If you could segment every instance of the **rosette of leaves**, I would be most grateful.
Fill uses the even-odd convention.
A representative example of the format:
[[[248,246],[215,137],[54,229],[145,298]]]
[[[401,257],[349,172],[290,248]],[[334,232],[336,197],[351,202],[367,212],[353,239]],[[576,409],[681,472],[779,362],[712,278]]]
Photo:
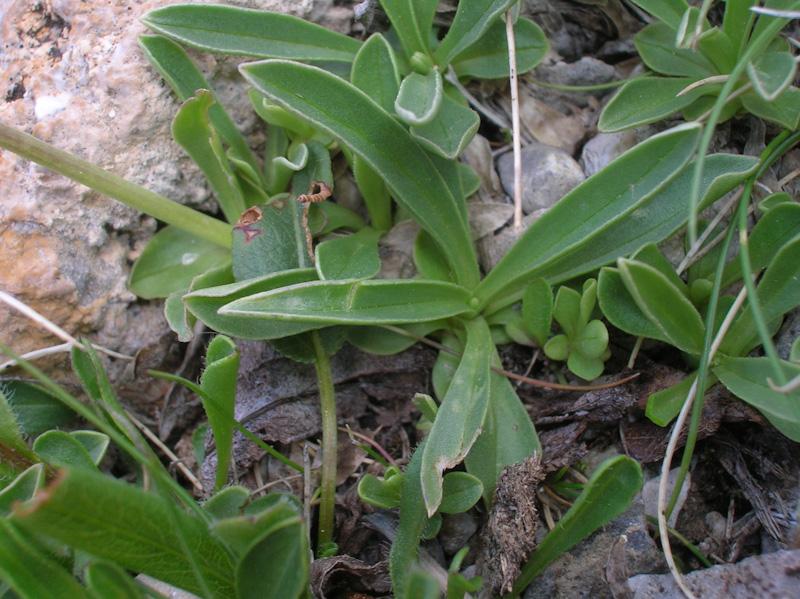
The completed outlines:
[[[581,293],[563,285],[557,293],[553,315],[563,332],[548,340],[543,349],[546,356],[554,361],[567,361],[567,366],[571,372],[584,379],[591,380],[601,375],[604,367],[604,360],[608,358],[608,332],[602,321],[591,318],[595,308],[597,297],[597,284],[595,279],[587,279],[583,285]]]
[[[793,203],[778,203],[765,213],[750,233],[747,246],[753,272],[764,270],[757,287],[758,313],[746,302],[734,319],[711,365],[704,392],[719,380],[735,395],[758,410],[781,432],[795,441],[800,440],[800,396],[796,390],[775,390],[780,374],[787,380],[797,379],[798,365],[790,361],[747,356],[761,344],[759,321],[764,323],[771,334],[776,332],[785,314],[800,304],[800,237],[797,233],[800,222],[800,206]],[[599,278],[599,302],[605,317],[615,326],[633,335],[659,340],[674,346],[686,354],[688,363],[695,365],[703,352],[706,326],[692,300],[692,289],[675,272],[672,266],[654,246],[647,246],[630,259],[619,259],[616,267],[602,268]],[[646,415],[657,424],[665,426],[677,415],[698,373],[694,372],[680,383],[651,395],[647,404]],[[722,272],[721,289],[727,288],[742,279],[740,260],[734,259],[726,264]],[[718,300],[716,328],[733,302],[733,296],[723,295]]]
[[[730,0],[725,3],[724,17],[720,25],[709,24],[706,11],[711,2],[704,2],[702,8],[691,6],[684,0],[632,0],[656,19],[633,38],[639,55],[652,74],[627,82],[602,111],[598,127],[604,131],[616,131],[657,121],[679,112],[687,120],[694,120],[709,112],[723,89],[728,99],[719,117],[723,120],[745,111],[790,130],[795,130],[800,122],[800,89],[793,85],[797,71],[797,61],[788,42],[779,35],[789,19],[768,14],[757,14],[751,10],[759,4],[754,0]],[[798,0],[769,0],[764,7],[787,11],[800,9]]]

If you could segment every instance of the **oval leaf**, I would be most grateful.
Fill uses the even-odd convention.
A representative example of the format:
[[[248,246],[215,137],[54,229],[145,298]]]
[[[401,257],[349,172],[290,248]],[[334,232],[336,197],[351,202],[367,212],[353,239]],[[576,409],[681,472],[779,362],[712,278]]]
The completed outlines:
[[[620,273],[627,289],[642,312],[661,331],[671,344],[688,353],[696,355],[702,353],[705,328],[702,318],[690,301],[658,270],[646,264],[631,260],[619,259],[618,264]]]
[[[458,3],[457,11],[452,23],[448,32],[435,52],[436,63],[440,65],[448,65],[453,58],[465,50],[480,39],[484,33],[496,20],[516,0],[471,0]]]
[[[404,78],[400,85],[398,93],[394,103],[394,110],[401,120],[410,125],[423,125],[431,122],[437,114],[442,103],[443,87],[441,75],[436,68],[426,75],[413,72]]]
[[[421,145],[447,159],[455,159],[462,153],[477,131],[480,124],[480,118],[475,111],[461,104],[445,94],[444,98],[435,119],[424,125],[413,125],[410,130],[411,134]]]
[[[477,477],[465,472],[448,472],[443,479],[443,498],[439,508],[440,512],[446,514],[454,514],[464,512],[472,508],[481,497],[483,493],[483,486],[481,482]]]
[[[654,23],[647,26],[634,37],[635,46],[643,61],[649,68],[658,73],[680,77],[689,77],[697,79],[702,79],[718,73],[713,64],[698,51],[675,47],[676,30],[663,23]]]
[[[380,271],[381,265],[378,249],[379,232],[374,229],[367,227],[354,234],[326,240],[316,247],[316,268],[321,280],[358,279],[368,279],[374,277]]]
[[[397,64],[393,50],[384,37],[377,33],[369,37],[362,45],[354,60],[351,72],[351,83],[364,92],[389,113],[393,112],[400,85],[400,78]]]
[[[789,52],[767,52],[748,64],[747,69],[748,76],[756,92],[766,101],[771,101],[777,98],[794,80],[797,70],[797,64],[793,55]]]
[[[224,263],[230,253],[227,249],[199,238],[173,226],[167,226],[153,236],[132,268],[128,283],[129,289],[139,297],[145,299],[165,298],[171,293],[189,288],[194,277]]]
[[[360,43],[356,40],[320,26],[286,14],[219,5],[173,5],[151,11],[141,18],[148,27],[182,43],[200,49],[219,53],[269,58],[351,62],[359,49]]]

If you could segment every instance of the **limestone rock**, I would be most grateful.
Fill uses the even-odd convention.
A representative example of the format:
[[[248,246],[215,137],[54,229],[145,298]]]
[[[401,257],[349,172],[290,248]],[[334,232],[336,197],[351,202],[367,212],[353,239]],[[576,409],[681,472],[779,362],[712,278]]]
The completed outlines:
[[[202,176],[170,136],[170,123],[179,105],[169,88],[147,62],[136,40],[146,29],[137,19],[149,10],[175,1],[97,2],[0,0],[0,74],[2,78],[0,120],[176,201],[209,210],[214,207]],[[142,304],[125,288],[131,264],[157,227],[154,220],[5,151],[0,151],[0,289],[11,293],[74,335],[84,335],[110,348],[130,355],[157,342],[168,331],[158,303]],[[250,135],[257,125],[236,72],[236,60],[193,55],[239,126]],[[20,353],[52,345],[58,341],[31,323],[0,305],[0,340]],[[236,4],[286,12],[305,18],[332,0],[253,0]],[[51,363],[47,368],[56,374],[63,369]],[[347,24],[337,12],[340,29]]]
[[[581,155],[580,162],[587,177],[599,172],[612,161],[626,151],[636,145],[638,140],[635,132],[630,130],[616,133],[599,133],[584,145]]]

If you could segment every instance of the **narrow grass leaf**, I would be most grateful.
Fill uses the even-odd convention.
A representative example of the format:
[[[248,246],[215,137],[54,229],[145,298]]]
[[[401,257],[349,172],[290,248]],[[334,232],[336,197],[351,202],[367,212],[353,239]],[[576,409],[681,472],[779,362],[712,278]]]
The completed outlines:
[[[149,12],[141,19],[150,28],[186,45],[211,52],[267,58],[284,58],[297,60],[342,61],[351,63],[360,46],[360,42],[352,38],[293,16],[274,12],[219,5],[191,5],[186,4],[163,7]]]
[[[491,336],[488,325],[481,317],[466,322],[467,340],[463,355],[438,411],[436,419],[428,436],[422,458],[422,491],[428,516],[433,516],[443,499],[443,474],[446,469],[453,467],[464,459],[480,433],[489,403],[490,393],[489,385],[491,360],[493,354]]]

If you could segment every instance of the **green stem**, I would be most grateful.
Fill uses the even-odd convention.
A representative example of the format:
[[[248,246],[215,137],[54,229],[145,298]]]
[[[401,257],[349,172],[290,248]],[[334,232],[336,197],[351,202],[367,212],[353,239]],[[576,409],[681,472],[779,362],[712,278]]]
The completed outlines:
[[[336,476],[337,470],[337,422],[335,398],[335,394],[329,357],[322,343],[318,331],[312,331],[311,335],[315,356],[315,366],[317,375],[320,401],[320,408],[322,424],[322,454],[321,491],[319,513],[318,538],[318,552],[330,545],[333,540]]]
[[[700,549],[674,528],[668,527],[667,530],[670,535],[678,541],[698,559],[705,567],[709,568],[714,565],[700,550]],[[652,516],[647,515],[646,518],[647,522],[656,528],[658,527],[658,519]]]
[[[705,322],[706,326],[703,351],[697,378],[697,395],[693,407],[687,437],[678,474],[667,509],[667,515],[671,514],[677,501],[690,465],[699,430],[704,402],[704,396],[709,367],[708,356],[714,335],[713,324],[716,319],[716,310],[721,289],[722,276],[729,247],[736,227],[731,223],[720,252]],[[772,140],[761,154],[759,168],[747,182],[739,204],[739,214],[746,213],[753,186],[774,161],[800,141],[800,131],[793,134],[783,132]],[[749,295],[753,291],[748,289]]]
[[[41,141],[32,136],[0,123],[0,147],[8,149],[22,157],[61,174],[94,190],[162,221],[210,242],[227,248],[231,247],[231,233],[230,226],[219,220],[177,203],[169,199],[123,179],[99,167]]]
[[[638,76],[595,84],[577,85],[553,83],[528,77],[527,81],[535,86],[550,89],[567,92],[589,92],[600,91],[617,88],[627,83],[644,77],[646,75],[638,75]]]
[[[729,96],[738,82],[739,78],[744,72],[749,62],[759,53],[764,50],[774,37],[790,20],[786,19],[774,19],[750,44],[740,58],[730,74],[729,78],[724,85],[712,109],[702,135],[693,173],[690,192],[690,209],[688,229],[690,245],[694,245],[697,239],[698,215],[698,206],[700,199],[700,191],[706,155],[709,149],[714,130]]]

